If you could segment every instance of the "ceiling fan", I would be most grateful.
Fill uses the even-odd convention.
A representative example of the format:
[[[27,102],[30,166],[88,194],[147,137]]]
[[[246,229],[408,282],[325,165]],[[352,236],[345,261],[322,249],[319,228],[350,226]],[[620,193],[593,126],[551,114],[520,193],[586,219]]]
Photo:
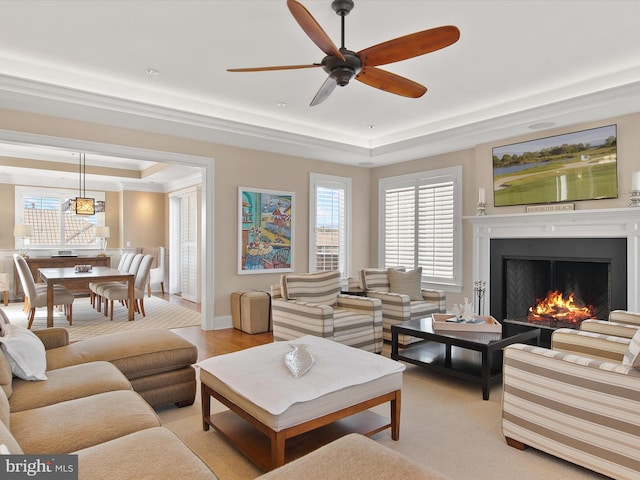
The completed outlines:
[[[414,81],[376,67],[423,55],[444,48],[456,42],[461,34],[456,26],[443,26],[414,33],[381,43],[358,52],[354,52],[345,48],[345,17],[354,7],[354,0],[332,0],[332,8],[341,18],[341,48],[337,47],[305,7],[296,0],[287,0],[287,5],[292,15],[309,37],[326,55],[321,62],[307,65],[297,65],[228,69],[229,72],[252,72],[312,68],[321,67],[329,75],[311,102],[311,106],[320,104],[331,94],[337,85],[346,86],[352,78],[365,84],[384,91],[411,98],[420,98],[428,89]]]

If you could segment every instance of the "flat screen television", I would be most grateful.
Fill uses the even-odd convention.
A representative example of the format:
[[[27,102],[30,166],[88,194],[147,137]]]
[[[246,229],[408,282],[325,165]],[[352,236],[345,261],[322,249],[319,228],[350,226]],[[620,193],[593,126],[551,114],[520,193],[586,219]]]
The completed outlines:
[[[559,203],[586,200],[617,198],[618,194],[617,177],[617,125],[610,125],[492,148],[494,205],[503,206]]]

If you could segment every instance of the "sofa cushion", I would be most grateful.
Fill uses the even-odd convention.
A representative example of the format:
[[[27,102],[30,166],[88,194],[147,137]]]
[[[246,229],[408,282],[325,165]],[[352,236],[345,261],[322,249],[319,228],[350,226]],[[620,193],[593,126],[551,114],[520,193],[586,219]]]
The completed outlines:
[[[47,370],[54,370],[72,365],[96,361],[107,361],[113,364],[130,380],[137,378],[188,367],[197,361],[197,347],[173,332],[162,329],[152,329],[142,331],[122,332],[91,338],[76,342],[64,347],[47,350]]]
[[[623,364],[628,366],[632,366],[636,368],[640,368],[640,328],[634,335],[629,345],[628,350],[625,354],[623,360]]]
[[[35,408],[115,390],[131,390],[131,384],[126,378],[115,366],[108,362],[92,362],[63,368],[47,372],[48,380],[44,382],[33,382],[15,379],[13,383],[13,394],[10,400],[10,404],[12,413]]]
[[[31,331],[24,327],[10,324],[5,324],[4,328],[5,332],[4,336],[0,337],[1,347],[9,361],[13,375],[26,380],[46,380],[47,378],[45,373],[47,365],[44,345]]]
[[[79,479],[95,480],[99,479],[136,480],[141,478],[158,479],[164,478],[168,479],[213,480],[217,478],[211,471],[177,436],[165,427],[155,427],[133,433],[101,444],[74,452],[78,457]],[[141,471],[141,465],[144,465],[144,476]]]
[[[417,267],[419,268],[407,272],[403,272],[392,268],[388,269],[389,281],[389,291],[395,293],[404,294],[409,296],[411,301],[419,301],[423,300],[421,286],[422,267]]]
[[[102,393],[16,413],[11,413],[11,432],[26,454],[64,454],[99,444],[143,429],[155,427],[160,425],[158,417],[151,407],[135,392],[128,390],[122,390]]]
[[[0,445],[5,445],[10,454],[24,454],[20,446],[10,431],[10,409],[8,400],[3,390],[0,388]]]
[[[281,283],[282,285],[282,295],[284,299],[326,305],[335,305],[339,294],[341,290],[339,271],[329,271],[329,272],[283,275]]]

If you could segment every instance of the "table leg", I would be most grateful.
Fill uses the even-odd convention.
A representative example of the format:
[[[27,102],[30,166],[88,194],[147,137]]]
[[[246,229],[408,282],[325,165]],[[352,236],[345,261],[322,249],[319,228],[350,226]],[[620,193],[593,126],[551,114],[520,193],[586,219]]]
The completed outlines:
[[[397,441],[399,440],[400,426],[401,402],[401,390],[397,390],[395,394],[395,398],[390,402],[391,414],[391,436],[393,440]]]
[[[451,367],[452,353],[452,345],[448,343],[446,344],[445,345],[445,366],[450,368]]]
[[[397,329],[391,328],[392,338],[392,346],[391,359],[396,360],[397,360],[398,354],[398,333]]]
[[[483,400],[489,400],[489,380],[491,369],[491,359],[492,355],[486,348],[482,352],[481,378]]]
[[[128,296],[129,300],[128,309],[128,320],[133,322],[135,313],[135,300],[134,287],[135,277],[131,276],[128,280]]]
[[[53,306],[54,296],[53,294],[54,286],[52,282],[47,282],[47,328],[53,327],[54,322],[53,321]]]
[[[208,431],[210,427],[210,401],[211,397],[208,388],[201,382],[201,403],[203,427],[203,431]]]

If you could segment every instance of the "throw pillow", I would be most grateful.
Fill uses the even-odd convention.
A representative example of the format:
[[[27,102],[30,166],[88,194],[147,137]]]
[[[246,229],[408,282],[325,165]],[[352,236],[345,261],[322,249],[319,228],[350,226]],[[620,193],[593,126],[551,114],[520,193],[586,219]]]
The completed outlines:
[[[632,338],[627,351],[624,356],[623,361],[623,365],[631,366],[636,368],[640,368],[640,329],[638,329]]]
[[[47,380],[45,373],[47,364],[44,345],[36,335],[25,327],[9,324],[5,326],[5,335],[0,337],[0,341],[2,348],[10,362],[12,372],[14,376],[26,380]]]
[[[388,269],[389,280],[390,286],[389,290],[393,293],[398,293],[408,295],[412,301],[416,301],[423,300],[421,289],[421,276],[422,268],[418,267],[417,269],[406,272],[402,272],[392,268]]]

